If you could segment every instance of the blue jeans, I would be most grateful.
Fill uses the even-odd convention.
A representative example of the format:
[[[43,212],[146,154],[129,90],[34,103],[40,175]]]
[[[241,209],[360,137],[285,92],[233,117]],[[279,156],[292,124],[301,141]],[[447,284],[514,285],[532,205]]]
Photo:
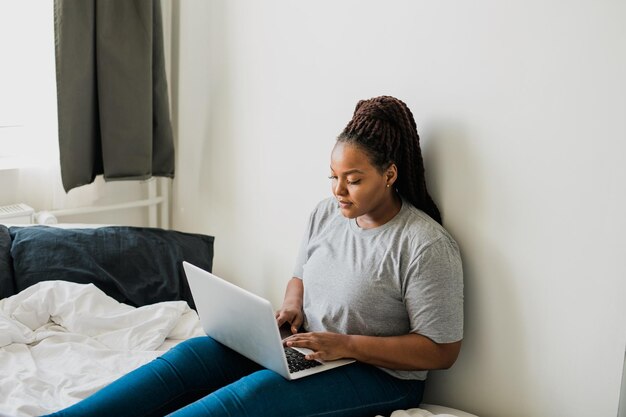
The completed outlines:
[[[166,416],[180,417],[199,416],[273,417],[288,416],[347,416],[370,417],[378,414],[389,415],[393,410],[417,407],[421,401],[424,385],[423,381],[401,380],[391,376],[376,367],[360,363],[355,363],[293,381],[288,381],[272,371],[267,370],[208,337],[199,337],[183,342],[153,361],[131,372],[75,405],[51,415],[57,417]]]

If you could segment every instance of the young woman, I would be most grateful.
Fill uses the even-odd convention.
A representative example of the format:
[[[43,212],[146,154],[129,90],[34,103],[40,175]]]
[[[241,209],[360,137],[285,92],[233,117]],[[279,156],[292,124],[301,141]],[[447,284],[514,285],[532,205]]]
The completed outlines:
[[[392,97],[382,96],[358,102],[352,119],[340,135],[331,153],[330,174],[333,196],[319,203],[311,215],[296,264],[294,276],[288,283],[283,305],[276,315],[278,325],[289,323],[293,334],[284,342],[289,346],[310,348],[314,351],[307,359],[355,358],[356,363],[289,382],[207,337],[195,338],[180,344],[152,362],[128,374],[83,401],[53,415],[58,416],[175,416],[359,416],[389,415],[393,410],[419,407],[428,370],[449,368],[460,352],[463,324],[463,290],[461,262],[457,245],[442,226],[439,211],[427,191],[417,129],[412,113],[402,101]]]

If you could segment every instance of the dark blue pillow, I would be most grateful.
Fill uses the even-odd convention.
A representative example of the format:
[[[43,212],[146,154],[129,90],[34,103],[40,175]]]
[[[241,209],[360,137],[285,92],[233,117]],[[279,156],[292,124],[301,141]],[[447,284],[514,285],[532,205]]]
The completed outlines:
[[[15,286],[13,276],[13,271],[10,253],[11,245],[11,237],[8,229],[5,225],[0,225],[0,299],[2,299],[12,295],[15,293]]]
[[[140,306],[162,301],[184,300],[195,307],[181,263],[185,260],[209,271],[212,269],[214,236],[151,228],[117,226],[85,229],[66,229],[43,226],[9,227],[12,240],[11,252],[15,289],[18,292],[40,281],[53,280],[62,280],[80,283],[92,283],[107,294],[121,302],[135,306]]]

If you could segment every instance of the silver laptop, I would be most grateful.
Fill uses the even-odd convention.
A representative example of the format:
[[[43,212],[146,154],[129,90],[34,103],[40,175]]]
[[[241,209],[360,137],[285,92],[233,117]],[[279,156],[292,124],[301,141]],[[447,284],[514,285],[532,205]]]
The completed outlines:
[[[187,262],[182,262],[192,294],[203,330],[214,339],[260,365],[277,373],[289,380],[296,379],[354,362],[351,358],[332,361],[311,361],[304,359],[303,355],[311,351],[307,349],[284,347],[273,309],[269,301],[247,291]]]

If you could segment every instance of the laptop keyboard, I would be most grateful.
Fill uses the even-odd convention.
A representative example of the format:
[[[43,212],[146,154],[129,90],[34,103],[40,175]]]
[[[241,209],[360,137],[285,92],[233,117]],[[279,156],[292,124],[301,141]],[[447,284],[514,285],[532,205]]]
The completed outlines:
[[[307,360],[303,354],[289,347],[284,348],[288,364],[289,370],[291,373],[300,371],[322,365],[323,364],[319,362],[314,360]]]

